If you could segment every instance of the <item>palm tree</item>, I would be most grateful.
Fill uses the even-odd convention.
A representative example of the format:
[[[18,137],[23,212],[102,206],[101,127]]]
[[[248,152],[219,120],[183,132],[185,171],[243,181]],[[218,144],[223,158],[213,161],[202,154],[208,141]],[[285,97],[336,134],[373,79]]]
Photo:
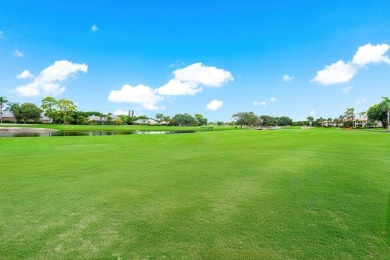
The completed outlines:
[[[0,97],[0,123],[2,124],[3,106],[4,107],[6,103],[7,105],[9,101],[5,98],[7,97]]]

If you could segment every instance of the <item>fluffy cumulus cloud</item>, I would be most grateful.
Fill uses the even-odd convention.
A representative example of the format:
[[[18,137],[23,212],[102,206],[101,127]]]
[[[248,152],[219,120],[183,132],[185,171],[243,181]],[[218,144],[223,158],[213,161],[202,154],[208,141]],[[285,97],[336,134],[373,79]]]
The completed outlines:
[[[390,64],[390,58],[385,54],[389,51],[390,46],[386,44],[382,44],[374,45],[368,44],[363,46],[359,47],[352,60],[353,61],[345,62],[341,60],[325,67],[324,69],[317,72],[316,77],[312,78],[312,82],[316,82],[321,84],[326,85],[349,82],[358,72],[360,68],[370,64],[374,64],[385,63]]]
[[[15,77],[18,79],[25,79],[32,78],[35,76],[33,75],[28,71],[30,70],[24,70],[24,71]]]
[[[179,80],[175,79],[171,79],[168,83],[161,87],[157,89],[158,93],[158,94],[163,95],[173,96],[182,95],[194,95],[199,92],[202,91],[202,87],[193,82],[183,82]]]
[[[174,78],[172,79],[166,84],[158,89],[158,93],[161,95],[173,96],[186,95],[193,95],[203,90],[202,86],[211,87],[218,87],[227,82],[234,80],[230,72],[225,70],[210,66],[206,66],[201,63],[196,63],[180,69],[178,69],[173,72]]]
[[[288,82],[293,80],[294,78],[294,77],[287,74],[286,74],[284,75],[283,75],[282,79],[284,82]]]
[[[271,97],[270,100],[270,102],[276,102],[276,98],[275,97]]]
[[[371,63],[380,63],[384,62],[385,63],[390,64],[390,60],[388,56],[384,54],[386,54],[390,47],[390,46],[386,44],[382,44],[376,45],[367,44],[358,48],[358,50],[354,56],[352,62],[354,64],[359,66],[363,66],[367,65]]]
[[[348,82],[349,81],[356,75],[357,71],[355,67],[348,63],[345,63],[341,60],[337,62],[325,67],[325,69],[318,71],[316,77],[311,81],[316,82],[325,85],[340,83]]]
[[[350,92],[353,88],[352,86],[348,86],[344,88],[343,87],[342,92],[346,94]]]
[[[212,111],[216,111],[223,106],[223,101],[216,100],[212,100],[212,101],[208,103],[206,107],[207,109]]]
[[[223,83],[234,80],[230,72],[225,70],[214,67],[206,66],[201,63],[196,63],[186,67],[182,69],[178,69],[173,72],[175,79],[184,82],[192,82],[197,84],[201,84],[206,86],[215,87],[221,86]]]
[[[164,96],[173,96],[194,95],[202,91],[206,87],[218,87],[229,81],[233,81],[234,79],[229,71],[227,71],[214,67],[206,66],[201,63],[196,63],[183,68],[173,71],[173,78],[169,80],[166,84],[158,88],[154,89],[150,87],[142,85],[139,85],[135,87],[128,85],[123,86],[120,90],[112,90],[108,99],[112,102],[124,102],[140,104],[146,109],[151,110],[155,110],[165,108],[157,106],[157,103],[165,99]],[[211,105],[217,106],[214,104],[220,104],[215,102]],[[221,103],[216,109],[217,109],[223,104]]]
[[[157,110],[162,108],[157,106],[157,103],[163,100],[164,98],[158,95],[156,90],[144,85],[138,85],[134,87],[130,85],[126,84],[120,89],[111,91],[108,98],[109,101],[119,103],[130,103],[141,104],[145,109],[152,110]]]
[[[34,77],[27,69],[20,74],[16,77],[23,79],[32,78],[33,81],[31,83],[19,86],[15,90],[19,95],[26,96],[57,96],[65,91],[66,87],[60,84],[63,81],[67,80],[68,78],[76,76],[78,72],[82,72],[86,73],[89,67],[85,64],[80,64],[69,62],[71,61],[63,60],[61,61],[57,61],[52,65],[44,69],[39,75]]]

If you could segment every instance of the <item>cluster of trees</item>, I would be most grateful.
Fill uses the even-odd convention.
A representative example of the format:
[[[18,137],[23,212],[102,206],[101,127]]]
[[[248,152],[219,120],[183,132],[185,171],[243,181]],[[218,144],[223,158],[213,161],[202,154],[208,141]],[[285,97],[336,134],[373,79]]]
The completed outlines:
[[[233,114],[232,119],[235,123],[236,124],[241,126],[245,125],[250,126],[282,126],[293,125],[293,120],[287,116],[277,117],[266,115],[257,116],[252,112],[238,112],[240,113]]]
[[[387,97],[383,97],[383,101],[370,107],[367,112],[368,119],[373,120],[377,120],[381,122],[384,128],[388,127],[390,114],[390,99]]]
[[[133,111],[129,111],[129,115],[121,115],[113,120],[113,115],[110,113],[106,115],[96,111],[85,112],[77,111],[77,107],[71,100],[63,99],[56,100],[54,97],[45,97],[42,101],[41,108],[32,103],[11,103],[4,97],[0,97],[0,124],[3,120],[3,110],[5,107],[14,114],[16,121],[21,122],[26,122],[30,121],[39,122],[42,113],[50,119],[50,123],[67,124],[90,124],[89,117],[94,116],[105,118],[104,122],[107,124],[130,124],[139,119],[150,119],[145,116],[135,116]],[[269,126],[306,125],[321,126],[324,121],[331,122],[337,125],[342,123],[345,126],[354,126],[356,116],[354,108],[347,108],[343,115],[333,119],[331,118],[326,119],[321,117],[315,120],[312,116],[307,117],[307,121],[299,121],[295,122],[290,118],[286,116],[277,117],[266,115],[257,116],[252,112],[241,112],[237,113],[232,116],[233,123],[237,125],[260,126]],[[157,113],[154,120],[160,123],[164,122],[169,125],[186,126],[196,126],[207,125],[208,121],[203,115],[199,114],[191,115],[187,113],[181,114],[177,114],[172,117]],[[371,123],[377,120],[381,122],[383,127],[387,127],[390,115],[390,99],[384,96],[381,102],[370,107],[367,112],[358,113],[360,117],[367,116]],[[225,124],[219,120],[218,125]]]
[[[151,119],[146,116],[135,116],[134,111],[129,111],[129,115],[121,115],[114,117],[110,112],[108,115],[95,111],[84,112],[82,111],[77,111],[77,107],[72,100],[62,99],[57,100],[52,97],[45,97],[41,102],[41,108],[32,103],[11,103],[4,97],[0,97],[0,121],[2,124],[2,116],[3,110],[7,105],[7,110],[12,112],[17,122],[39,122],[41,118],[42,113],[49,118],[49,123],[66,124],[81,124],[79,125],[94,123],[98,123],[88,119],[92,116],[95,116],[99,118],[99,123],[110,124],[132,124],[139,119]],[[160,123],[164,122],[168,125],[187,126],[196,126],[207,125],[208,121],[202,114],[196,114],[193,116],[187,113],[181,114],[177,114],[171,118],[172,117],[157,113],[154,120]]]
[[[42,110],[32,103],[25,103],[21,104],[17,103],[11,103],[9,107],[9,110],[13,112],[16,121],[25,123],[28,121],[39,122],[41,116]]]
[[[177,114],[172,117],[172,125],[181,126],[196,126],[207,125],[208,120],[205,118],[200,114],[195,114],[195,117],[194,117],[187,113],[183,113],[185,114]]]
[[[193,116],[187,113],[181,114],[177,114],[172,117],[164,115],[161,113],[156,114],[154,118],[150,118],[146,116],[135,116],[133,112],[130,112],[129,115],[120,115],[118,116],[121,120],[123,123],[131,125],[132,124],[136,121],[140,119],[146,119],[144,120],[152,119],[159,123],[163,123],[167,125],[184,126],[196,126],[207,125],[208,121],[204,116],[200,114],[196,114]]]
[[[77,118],[78,117],[74,117],[74,115],[76,111],[77,106],[72,101],[65,99],[63,99],[57,100],[52,97],[46,97],[42,100],[42,104],[41,107],[44,111],[44,114],[48,117],[54,122],[58,123],[69,124]]]

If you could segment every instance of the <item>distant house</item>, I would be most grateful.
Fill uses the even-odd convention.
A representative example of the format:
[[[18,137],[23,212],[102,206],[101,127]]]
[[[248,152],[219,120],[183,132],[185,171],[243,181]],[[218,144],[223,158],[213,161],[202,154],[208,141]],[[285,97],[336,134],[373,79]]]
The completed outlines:
[[[107,122],[108,121],[108,117],[103,117],[92,115],[93,116],[89,116],[88,119],[89,123],[96,122],[98,124],[103,124]],[[110,117],[111,121],[113,121],[119,119],[119,116],[115,115],[111,115]]]
[[[360,118],[356,119],[356,126],[358,126],[365,127],[368,121],[368,118],[366,117],[362,118]]]
[[[5,121],[14,122],[15,124],[16,120],[12,112],[10,111],[3,111],[2,116],[3,123]]]
[[[139,119],[135,121],[134,120],[133,124],[144,125],[156,125],[159,123],[156,120],[152,119]]]
[[[339,126],[341,125],[337,123],[337,122],[325,120],[326,121],[322,121],[321,124],[323,127],[332,127],[330,126],[334,127]]]
[[[3,123],[4,122],[11,122],[16,123],[16,119],[11,111],[3,111],[2,116]],[[43,114],[45,113],[41,113],[40,116],[40,122],[46,124],[51,122],[51,119],[48,117]]]
[[[371,124],[371,126],[380,127],[382,127],[382,123],[381,122],[376,120],[371,122],[367,117],[362,117],[364,118],[359,118],[354,121],[354,126],[357,127],[365,127],[368,125],[366,124]],[[342,127],[344,126],[344,122],[339,122],[337,123],[333,121],[328,121],[326,120],[320,123],[324,127],[335,126]]]

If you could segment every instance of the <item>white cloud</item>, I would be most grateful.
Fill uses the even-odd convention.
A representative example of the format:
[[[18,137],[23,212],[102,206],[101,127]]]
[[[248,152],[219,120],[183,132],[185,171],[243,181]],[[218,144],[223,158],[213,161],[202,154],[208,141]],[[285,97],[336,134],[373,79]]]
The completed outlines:
[[[224,83],[229,81],[233,81],[234,79],[229,71],[225,71],[225,70],[214,67],[206,66],[201,63],[195,63],[184,68],[175,70],[173,73],[175,79],[184,82],[192,82],[198,84],[202,84],[206,86],[212,87],[216,87],[220,86]]]
[[[287,75],[289,74],[285,74],[284,76],[283,74],[282,80],[286,82],[288,82],[294,79],[294,77],[292,76]]]
[[[316,114],[317,113],[313,110],[311,110],[308,115],[309,116],[310,116],[314,117]]]
[[[181,95],[193,95],[203,90],[197,84],[193,82],[183,82],[176,79],[171,79],[168,83],[161,87],[157,89],[159,95],[170,95],[174,96]]]
[[[324,85],[336,84],[337,83],[342,83],[350,81],[357,73],[357,69],[349,63],[346,63],[341,60],[337,62],[325,67],[325,69],[318,71],[316,77],[311,81],[317,82]]]
[[[390,60],[388,56],[384,54],[389,50],[390,46],[386,44],[382,44],[374,45],[368,44],[358,48],[358,50],[354,56],[352,62],[352,63],[357,65],[358,66],[363,66],[367,65],[371,63],[380,63],[382,62],[390,64]]]
[[[275,97],[271,97],[270,100],[270,102],[276,102],[276,98]]]
[[[94,23],[91,27],[91,31],[96,32],[98,29],[97,25],[95,24]]]
[[[163,100],[165,96],[194,95],[203,90],[203,87],[215,87],[220,86],[225,82],[234,80],[230,72],[214,67],[205,66],[201,63],[195,63],[184,68],[173,71],[174,78],[170,80],[164,85],[158,88],[154,89],[148,86],[140,85],[133,87],[129,85],[125,85],[119,90],[113,90],[109,95],[108,100],[112,102],[124,102],[140,104],[146,109],[152,110],[163,109],[165,107],[158,107],[157,103]],[[219,108],[222,104],[216,103],[212,101],[209,105],[211,110],[216,107]]]
[[[26,79],[34,77],[35,76],[28,71],[30,70],[24,70],[23,72],[16,76],[16,78],[21,79]]]
[[[381,44],[375,45],[368,44],[359,47],[353,58],[351,62],[345,62],[341,60],[325,67],[325,69],[318,71],[316,77],[311,80],[312,81],[317,82],[321,84],[326,85],[349,82],[358,72],[360,68],[369,64],[374,64],[385,63],[390,64],[390,60],[386,53],[390,48],[390,46],[386,44]]]
[[[203,90],[202,86],[215,87],[221,86],[223,83],[234,80],[230,72],[214,67],[205,66],[201,63],[195,63],[184,68],[178,69],[173,72],[174,78],[164,85],[157,89],[159,95],[173,96],[184,95],[194,95],[199,92]]]
[[[133,87],[127,84],[121,87],[121,89],[117,90],[112,90],[109,95],[108,100],[112,102],[121,103],[121,102],[130,103],[141,104],[145,109],[152,110],[157,110],[162,108],[157,106],[156,104],[164,99],[164,98],[158,95],[157,90],[151,88],[147,86],[141,84]]]
[[[89,67],[85,64],[80,64],[69,62],[71,61],[63,60],[61,61],[57,61],[52,65],[43,70],[39,75],[33,78],[33,82],[28,84],[22,85],[16,88],[15,91],[19,94],[23,96],[37,96],[41,95],[44,96],[48,95],[53,96],[59,95],[65,91],[66,87],[58,83],[64,81],[69,78],[74,76],[80,71],[86,73]],[[17,76],[29,76],[28,71],[24,72]]]
[[[350,92],[353,88],[352,86],[348,86],[344,88],[343,87],[342,92],[346,94]]]
[[[215,111],[219,109],[219,108],[223,106],[223,101],[216,100],[212,100],[209,104],[207,104],[206,108],[209,110]]]
[[[18,50],[15,50],[14,52],[14,56],[21,58],[25,56],[24,53]]]
[[[70,77],[75,76],[78,71],[80,71],[86,73],[89,67],[85,64],[78,64],[70,62],[66,60],[61,60],[63,61],[57,61],[52,65],[48,67],[41,72],[39,76],[43,81],[48,82],[59,81],[63,81],[69,78]]]
[[[365,103],[366,103],[367,99],[366,101],[366,98],[358,98],[355,103],[355,105],[361,105]]]
[[[257,101],[253,101],[253,105],[256,106],[258,106],[258,102]]]

